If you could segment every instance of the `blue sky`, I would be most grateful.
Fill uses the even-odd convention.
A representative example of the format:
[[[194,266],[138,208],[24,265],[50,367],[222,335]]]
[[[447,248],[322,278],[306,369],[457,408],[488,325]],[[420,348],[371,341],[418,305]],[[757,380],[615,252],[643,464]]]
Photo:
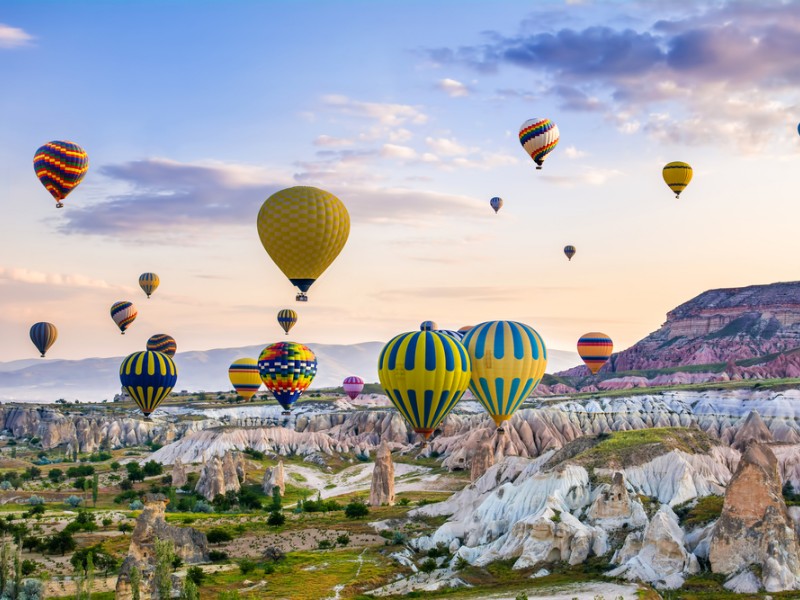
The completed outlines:
[[[799,110],[800,5],[794,2],[768,3],[544,2],[5,2],[0,7],[0,199],[3,209],[0,268],[0,361],[36,355],[27,335],[30,324],[43,319],[57,323],[61,336],[51,355],[62,358],[124,354],[139,349],[152,333],[170,333],[184,351],[278,340],[277,309],[295,305],[292,288],[259,245],[254,216],[269,193],[293,185],[314,185],[335,193],[347,205],[354,225],[345,251],[314,287],[293,333],[298,341],[338,343],[388,339],[428,318],[452,328],[496,318],[518,319],[536,327],[551,348],[571,349],[584,331],[605,330],[622,349],[658,327],[669,309],[706,289],[796,279]],[[90,153],[90,172],[59,212],[34,175],[30,160],[36,147],[53,138],[79,142]],[[562,140],[539,173],[519,145],[516,132],[523,120],[543,115],[556,121]],[[692,163],[696,178],[677,202],[661,180],[661,166],[674,159]],[[132,299],[141,313],[123,339],[107,314],[112,302]],[[135,284],[140,272],[157,271],[163,285],[149,302]],[[505,207],[496,217],[487,203],[493,195],[504,197]],[[560,251],[572,243],[579,251],[569,264]]]

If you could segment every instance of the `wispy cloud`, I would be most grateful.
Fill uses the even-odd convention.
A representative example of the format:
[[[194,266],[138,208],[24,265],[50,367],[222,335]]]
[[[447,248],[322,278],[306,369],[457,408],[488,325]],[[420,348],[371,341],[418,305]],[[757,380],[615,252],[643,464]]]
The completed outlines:
[[[429,118],[419,107],[405,104],[368,102],[354,100],[342,95],[331,94],[323,96],[322,101],[325,107],[350,116],[373,119],[384,125],[393,127],[408,124],[424,124]]]
[[[95,279],[79,274],[70,274],[50,273],[15,267],[0,267],[0,282],[9,282],[38,285],[78,288],[105,289],[103,290],[122,289],[129,291],[133,288],[122,288],[110,284],[103,280]]]
[[[0,23],[0,48],[10,49],[25,46],[31,44],[34,38],[33,36],[21,29]]]
[[[800,77],[800,3],[775,1],[755,3],[730,1],[689,12],[684,6],[675,5],[674,10],[682,14],[669,20],[651,18],[648,25],[594,26],[581,29],[564,27],[548,31],[546,21],[523,22],[523,32],[515,35],[487,34],[487,42],[470,46],[432,49],[429,54],[440,65],[463,64],[482,72],[495,72],[507,66],[521,67],[538,74],[551,85],[531,91],[556,97],[566,111],[602,111],[614,122],[622,111],[630,117],[618,125],[622,132],[641,132],[683,143],[733,142],[752,152],[767,143],[774,129],[790,123],[800,101],[796,83]],[[499,96],[524,97],[525,91],[504,89]],[[675,107],[664,120],[664,104]]]
[[[436,87],[451,97],[465,97],[469,95],[469,88],[463,83],[454,79],[449,78],[445,78],[438,81]]]

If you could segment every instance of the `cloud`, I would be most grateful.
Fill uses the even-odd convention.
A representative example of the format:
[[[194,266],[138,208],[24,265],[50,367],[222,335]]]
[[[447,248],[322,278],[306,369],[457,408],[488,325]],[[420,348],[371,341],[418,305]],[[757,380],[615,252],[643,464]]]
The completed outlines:
[[[150,159],[100,167],[99,173],[128,189],[110,196],[104,201],[70,210],[60,231],[67,234],[104,235],[132,241],[143,241],[157,235],[160,243],[181,244],[187,238],[206,237],[227,227],[252,227],[254,218],[265,199],[279,189],[301,184],[320,185],[320,180],[329,181],[325,187],[345,201],[353,221],[369,224],[402,224],[424,227],[429,221],[458,214],[462,218],[482,218],[483,212],[474,198],[432,191],[379,185],[375,179],[341,176],[341,160],[352,160],[356,170],[363,167],[364,157],[354,151],[331,151],[337,168],[328,173],[322,170],[315,172],[313,180],[306,181],[302,175],[291,176],[243,165],[181,163],[165,159]],[[408,152],[398,145],[392,152],[403,153]]]
[[[384,144],[380,153],[382,157],[393,158],[404,160],[414,160],[417,156],[416,151],[412,148],[405,146],[390,144]]]
[[[586,156],[586,152],[578,150],[575,146],[569,146],[564,149],[564,154],[567,158],[572,159],[576,159],[581,158]]]
[[[327,108],[335,110],[346,115],[375,120],[383,125],[393,127],[408,124],[420,125],[426,123],[428,119],[427,115],[423,113],[419,107],[402,104],[366,102],[354,100],[342,95],[327,95],[322,98],[323,105]]]
[[[129,291],[133,288],[122,288],[118,286],[114,286],[103,280],[94,279],[80,274],[68,274],[50,273],[15,267],[0,267],[0,282],[10,282],[37,285],[45,285],[49,287],[58,286],[62,287],[100,289],[108,290],[115,289],[124,289]]]
[[[313,142],[315,146],[328,147],[339,147],[350,146],[354,144],[354,140],[345,138],[341,138],[325,135],[320,135]]]
[[[542,174],[541,179],[560,186],[568,187],[572,187],[583,184],[598,186],[605,184],[606,182],[623,174],[622,171],[614,169],[601,169],[590,167],[586,167],[582,171],[566,176],[559,176],[547,174]]]
[[[426,137],[425,141],[432,152],[439,156],[461,156],[475,152],[476,149],[472,148],[468,148],[460,144],[455,139]]]
[[[688,10],[682,4],[671,7],[678,16],[659,20],[652,16],[620,26],[608,25],[622,20],[609,13],[605,25],[580,28],[556,25],[548,32],[548,20],[532,20],[522,23],[522,33],[507,35],[491,32],[484,43],[456,48],[431,49],[429,55],[442,65],[463,64],[482,72],[495,72],[508,66],[522,68],[538,75],[542,80],[534,82],[533,97],[542,93],[557,99],[566,111],[600,111],[624,133],[640,132],[679,143],[736,143],[743,151],[757,151],[767,143],[773,131],[792,121],[800,103],[800,91],[796,87],[800,72],[800,3],[775,1],[754,3],[730,1]],[[525,90],[501,90],[499,97],[525,97]],[[617,115],[620,111],[628,114],[623,123]],[[644,3],[639,10],[649,10]]]
[[[536,294],[555,292],[572,292],[582,289],[578,287],[565,286],[523,286],[516,285],[506,289],[501,289],[496,286],[458,286],[450,287],[442,286],[392,289],[374,292],[372,296],[381,301],[388,300],[395,300],[404,298],[415,299],[422,297],[432,299],[449,299],[463,301],[507,301],[511,299],[528,298]]]
[[[34,37],[23,30],[1,23],[0,24],[0,48],[11,49],[28,45],[33,41]]]
[[[437,88],[452,97],[464,97],[469,95],[469,90],[466,85],[456,80],[448,78],[440,80],[437,84]]]

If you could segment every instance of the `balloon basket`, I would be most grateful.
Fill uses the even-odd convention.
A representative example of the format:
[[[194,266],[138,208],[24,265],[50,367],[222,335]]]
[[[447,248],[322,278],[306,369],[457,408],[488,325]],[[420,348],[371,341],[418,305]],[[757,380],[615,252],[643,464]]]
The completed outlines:
[[[59,202],[56,203],[56,208],[62,208],[64,206],[63,203]]]
[[[308,298],[306,294],[304,293],[298,293],[296,296],[296,301],[299,302],[307,302]]]
[[[505,431],[501,426],[497,427],[496,432],[498,435],[502,435],[506,432]]]

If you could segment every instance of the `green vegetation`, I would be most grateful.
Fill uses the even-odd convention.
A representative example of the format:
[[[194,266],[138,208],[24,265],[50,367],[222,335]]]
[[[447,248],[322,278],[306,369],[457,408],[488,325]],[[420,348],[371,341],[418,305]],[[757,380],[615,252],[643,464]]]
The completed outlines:
[[[681,526],[688,530],[704,525],[719,518],[721,514],[724,502],[724,496],[709,495],[675,507],[674,510],[679,519]]]

